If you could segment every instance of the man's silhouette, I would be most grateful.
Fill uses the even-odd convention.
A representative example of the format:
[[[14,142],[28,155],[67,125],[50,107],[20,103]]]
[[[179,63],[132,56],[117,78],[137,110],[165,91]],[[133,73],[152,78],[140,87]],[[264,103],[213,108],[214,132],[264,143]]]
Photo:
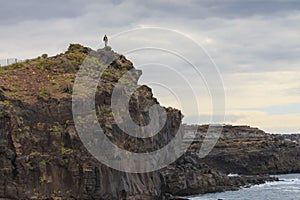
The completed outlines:
[[[108,42],[108,38],[106,34],[103,39],[103,40],[105,43],[105,47],[107,47]]]

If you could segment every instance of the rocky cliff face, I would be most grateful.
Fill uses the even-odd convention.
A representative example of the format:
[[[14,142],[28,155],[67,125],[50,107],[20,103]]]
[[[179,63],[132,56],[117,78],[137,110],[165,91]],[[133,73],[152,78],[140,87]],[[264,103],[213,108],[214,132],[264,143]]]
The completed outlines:
[[[17,104],[11,103],[8,105],[0,105],[4,109],[1,121],[3,122],[4,136],[4,143],[1,147],[0,197],[17,199],[28,198],[39,198],[64,197],[80,199],[110,199],[143,195],[146,199],[160,196],[159,190],[160,184],[159,178],[156,173],[140,174],[128,174],[119,172],[97,162],[87,151],[83,146],[75,131],[74,126],[71,121],[60,123],[54,115],[56,120],[51,123],[49,118],[46,115],[43,117],[50,121],[44,122],[42,118],[35,118],[35,115],[30,115],[36,120],[31,120],[22,115],[24,110],[15,111]],[[42,104],[33,106],[32,114],[38,111],[42,116],[40,107],[48,110],[51,105],[56,108],[51,102],[46,101]],[[69,103],[60,102],[65,106]],[[14,106],[9,109],[8,106]]]
[[[172,136],[181,121],[181,113],[174,109],[167,109],[167,122],[159,135],[151,141],[146,139],[136,140],[123,132],[115,126],[110,106],[111,93],[119,77],[128,70],[133,68],[132,63],[123,56],[116,54],[108,48],[92,52],[92,50],[78,45],[71,45],[66,53],[49,58],[45,57],[29,60],[24,63],[19,63],[6,67],[1,71],[0,108],[1,131],[0,162],[0,197],[16,199],[37,199],[61,197],[79,199],[157,199],[161,197],[161,181],[158,173],[130,174],[117,171],[103,165],[93,158],[83,146],[77,133],[72,118],[72,87],[76,71],[88,53],[98,54],[102,60],[115,58],[103,75],[99,83],[96,95],[96,104],[98,120],[103,127],[107,136],[122,148],[140,152],[148,151],[167,142],[167,138]],[[148,115],[144,110],[154,104],[159,104],[153,96],[150,88],[143,86],[132,96],[131,103],[132,117],[138,123],[147,123]]]
[[[300,173],[300,147],[299,142],[295,139],[286,139],[289,136],[268,134],[256,128],[252,128],[247,126],[239,126],[235,127],[231,126],[225,126],[223,130],[223,137],[218,142],[218,143],[211,153],[203,161],[212,167],[220,170],[226,173],[251,174],[249,175],[258,174],[269,174],[292,173]]]
[[[98,121],[105,132],[107,137],[121,148],[135,152],[151,152],[164,146],[174,137],[181,123],[182,116],[179,110],[168,108],[163,108],[167,114],[167,119],[161,131],[152,139],[142,138],[137,139],[125,133],[119,129],[114,120],[111,108],[111,99],[112,91],[120,77],[129,70],[133,70],[137,78],[141,75],[140,71],[134,69],[132,63],[123,56],[115,53],[109,48],[94,51],[80,45],[70,45],[68,51],[53,57],[47,57],[47,55],[21,63],[17,63],[0,69],[0,198],[13,199],[150,199],[160,199],[167,198],[165,194],[178,195],[185,195],[236,189],[243,185],[260,183],[271,179],[267,176],[247,177],[228,177],[229,173],[251,174],[300,172],[299,155],[299,135],[285,136],[271,135],[255,128],[225,126],[220,140],[212,152],[205,159],[200,159],[196,154],[202,143],[203,138],[206,133],[207,126],[199,126],[196,139],[192,144],[187,153],[174,163],[156,172],[139,174],[119,172],[100,163],[92,157],[82,144],[74,125],[72,111],[72,99],[73,85],[77,71],[88,54],[94,54],[103,62],[113,59],[99,82],[95,96]],[[137,124],[146,125],[149,121],[148,109],[153,105],[159,105],[158,101],[153,97],[151,89],[146,86],[140,86],[130,99],[130,115]],[[190,126],[185,126],[185,130],[189,130]]]
[[[187,195],[214,192],[218,192],[228,190],[235,190],[242,186],[264,183],[266,181],[273,181],[277,179],[269,176],[269,174],[294,173],[300,173],[300,145],[299,141],[300,135],[276,135],[268,134],[261,130],[247,126],[235,126],[225,125],[223,129],[221,136],[213,150],[205,158],[200,159],[197,154],[207,133],[208,126],[197,126],[197,133],[194,141],[184,156],[171,165],[161,171],[164,178],[163,184],[166,193],[174,195]],[[186,126],[185,131],[191,130],[191,126]],[[238,174],[242,176],[232,176],[229,174]]]

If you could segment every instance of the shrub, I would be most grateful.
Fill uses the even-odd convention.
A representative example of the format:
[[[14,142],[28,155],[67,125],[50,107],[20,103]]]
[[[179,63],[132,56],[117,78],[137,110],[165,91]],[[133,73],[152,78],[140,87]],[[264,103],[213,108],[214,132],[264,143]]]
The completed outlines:
[[[46,160],[43,159],[43,160],[39,162],[39,165],[46,166]]]
[[[102,77],[103,76],[113,77],[113,74],[110,73],[105,71],[105,72],[102,73]]]
[[[50,131],[52,131],[56,133],[60,132],[59,131],[59,128],[58,127],[54,125],[54,127],[53,125],[51,129],[50,127]]]
[[[114,116],[113,112],[110,112],[108,116],[110,117],[114,117]]]
[[[88,54],[91,50],[92,49],[83,46],[79,44],[70,44],[66,53],[81,53]]]
[[[31,168],[32,166],[31,162],[27,162],[26,165],[27,167]]]
[[[68,151],[66,149],[63,145],[61,148],[61,153],[64,154]]]
[[[69,162],[70,161],[66,158],[65,157],[64,161],[67,165]]]
[[[40,184],[43,184],[45,180],[44,179],[43,177],[40,177],[39,182],[40,180]]]
[[[30,131],[30,126],[26,126],[25,125],[24,130],[29,131]]]
[[[47,59],[40,59],[42,60],[38,60],[36,64],[37,69],[38,69],[42,71],[46,69],[49,69],[53,64],[53,62],[51,60]]]
[[[41,57],[44,59],[46,59],[48,56],[49,55],[45,53],[44,55],[43,53]]]
[[[40,91],[39,94],[40,96],[44,97],[48,97],[50,95],[48,93],[44,91]]]
[[[10,101],[9,100],[5,100],[3,101],[4,105],[9,105]]]
[[[105,104],[102,104],[98,106],[98,110],[97,110],[99,114],[100,115],[104,115],[102,114],[106,113],[110,111],[110,107],[109,106]]]

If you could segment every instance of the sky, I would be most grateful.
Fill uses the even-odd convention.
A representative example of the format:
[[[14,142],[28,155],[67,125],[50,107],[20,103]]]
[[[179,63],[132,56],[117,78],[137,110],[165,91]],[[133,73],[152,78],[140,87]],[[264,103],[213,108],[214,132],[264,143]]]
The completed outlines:
[[[211,88],[204,88],[211,79],[221,77],[222,86],[225,96],[225,124],[248,125],[260,128],[271,133],[300,133],[300,60],[300,5],[299,1],[280,0],[266,1],[247,0],[243,1],[233,0],[189,0],[183,1],[161,0],[143,1],[133,0],[129,1],[117,0],[68,0],[62,1],[54,0],[50,1],[38,0],[16,0],[8,1],[0,0],[0,60],[3,64],[7,58],[16,58],[21,59],[34,58],[44,53],[55,55],[65,51],[70,43],[79,43],[96,49],[103,47],[102,38],[105,33],[109,36],[112,49],[123,54],[132,61],[136,68],[143,70],[143,83],[150,85],[153,89],[153,93],[164,106],[173,106],[182,109],[185,116],[184,121],[188,123],[208,123],[212,112]],[[193,62],[202,71],[204,76],[207,68],[216,68],[219,74],[206,77],[193,76],[193,69],[188,67],[188,63],[177,55],[183,55]],[[191,96],[191,92],[186,89],[188,81],[196,93]],[[143,47],[143,50],[129,52],[135,47]],[[194,119],[201,115],[200,122]],[[157,49],[144,49],[151,46]],[[166,51],[158,50],[162,46]],[[138,30],[128,33],[127,30]],[[181,52],[175,55],[170,52]],[[196,99],[192,102],[192,97]],[[199,110],[194,108],[198,106]]]

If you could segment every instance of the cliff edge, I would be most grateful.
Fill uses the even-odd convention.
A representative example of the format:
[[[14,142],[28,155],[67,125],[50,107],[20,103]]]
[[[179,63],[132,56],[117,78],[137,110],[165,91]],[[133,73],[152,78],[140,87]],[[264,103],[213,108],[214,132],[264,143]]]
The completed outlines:
[[[149,122],[149,107],[156,105],[165,110],[167,114],[166,122],[160,132],[152,138],[136,138],[125,133],[116,125],[111,107],[112,92],[120,77],[130,70],[134,72],[137,81],[142,72],[133,68],[133,64],[122,55],[117,54],[108,47],[96,51],[78,44],[71,44],[66,52],[49,58],[45,53],[40,57],[0,68],[0,198],[11,199],[174,199],[176,195],[187,195],[228,190],[235,190],[242,186],[262,183],[269,180],[274,181],[268,174],[287,173],[300,173],[300,158],[299,135],[276,135],[268,134],[259,129],[246,126],[224,126],[221,137],[212,152],[205,159],[200,159],[197,155],[207,131],[208,125],[197,126],[197,135],[186,153],[175,162],[158,171],[147,173],[125,173],[110,168],[96,160],[87,150],[82,143],[75,128],[72,112],[72,99],[73,87],[78,70],[88,55],[94,54],[103,62],[113,60],[102,74],[97,87],[95,97],[95,106],[97,113],[97,119],[108,138],[120,148],[130,151],[142,153],[154,151],[168,144],[178,131],[183,116],[179,110],[160,106],[149,87],[141,86],[131,95],[129,108],[130,114],[135,123],[146,126]],[[184,125],[184,131],[188,132],[194,126]],[[228,174],[241,174],[246,176],[232,177]]]

